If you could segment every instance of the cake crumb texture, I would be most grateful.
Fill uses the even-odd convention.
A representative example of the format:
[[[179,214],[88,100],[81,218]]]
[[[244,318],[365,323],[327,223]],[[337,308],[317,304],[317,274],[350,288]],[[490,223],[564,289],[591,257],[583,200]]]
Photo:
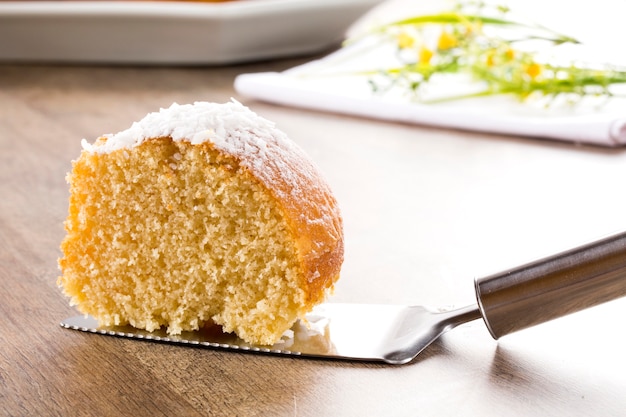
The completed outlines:
[[[224,104],[204,103],[173,107],[149,115],[126,131],[101,137],[92,145],[83,142],[83,150],[68,176],[70,187],[69,213],[65,225],[67,235],[61,245],[63,255],[59,261],[62,274],[58,282],[80,312],[94,316],[104,326],[128,324],[151,331],[163,327],[172,335],[215,323],[253,344],[270,345],[315,305],[323,301],[338,278],[343,257],[343,235],[341,218],[336,201],[318,170],[303,152],[270,122],[257,116],[238,102]]]

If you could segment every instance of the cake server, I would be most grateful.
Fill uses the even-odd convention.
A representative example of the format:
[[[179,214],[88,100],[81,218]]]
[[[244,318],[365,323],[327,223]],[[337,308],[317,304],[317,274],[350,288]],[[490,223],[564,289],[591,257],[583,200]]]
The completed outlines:
[[[225,334],[216,326],[172,336],[162,331],[148,332],[130,327],[99,327],[97,321],[88,316],[71,317],[61,323],[62,327],[99,334],[184,345],[283,355],[386,362],[390,364],[403,364],[409,362],[445,332],[463,323],[482,318],[492,336],[496,339],[519,330],[621,297],[626,295],[626,231],[553,256],[493,275],[475,280],[476,304],[463,308],[447,311],[434,311],[417,306],[326,303],[316,307],[307,317],[306,322],[298,322],[274,346],[252,346],[231,334]]]

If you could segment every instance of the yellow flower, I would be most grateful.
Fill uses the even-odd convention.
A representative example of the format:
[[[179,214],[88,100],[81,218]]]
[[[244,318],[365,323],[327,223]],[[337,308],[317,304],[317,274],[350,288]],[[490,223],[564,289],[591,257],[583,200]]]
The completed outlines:
[[[422,46],[419,51],[418,60],[419,58],[419,63],[423,65],[427,65],[431,62],[430,61],[433,56],[433,51],[428,48],[424,46]]]
[[[511,48],[508,48],[505,52],[504,56],[505,54],[506,59],[511,60],[513,60],[515,56],[515,50]]]
[[[439,37],[437,47],[440,50],[446,50],[451,49],[457,46],[458,44],[458,39],[454,36],[446,31],[443,31]]]
[[[406,33],[407,32],[403,32],[398,35],[397,40],[397,44],[399,49],[404,49],[411,48],[414,44],[414,38]]]
[[[540,65],[536,63],[532,62],[525,69],[525,73],[533,79],[535,78],[541,73],[542,69]]]

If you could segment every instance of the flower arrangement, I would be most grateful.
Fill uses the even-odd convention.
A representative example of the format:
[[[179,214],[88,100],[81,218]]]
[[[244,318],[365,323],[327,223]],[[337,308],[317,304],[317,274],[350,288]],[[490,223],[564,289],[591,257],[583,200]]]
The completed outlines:
[[[537,53],[528,45],[556,47],[566,44],[580,44],[578,40],[540,25],[510,18],[511,11],[508,7],[491,5],[480,2],[463,2],[455,5],[451,10],[437,14],[416,16],[390,23],[369,32],[364,36],[375,36],[384,41],[393,43],[399,62],[398,66],[377,71],[368,71],[369,81],[374,91],[383,92],[395,87],[407,91],[419,100],[423,89],[438,77],[449,74],[464,74],[480,84],[480,90],[444,98],[445,100],[502,94],[512,94],[523,100],[536,95],[551,98],[564,95],[571,101],[588,95],[607,97],[614,96],[611,86],[626,82],[626,69],[608,65],[594,66],[571,62],[559,64],[540,59]]]

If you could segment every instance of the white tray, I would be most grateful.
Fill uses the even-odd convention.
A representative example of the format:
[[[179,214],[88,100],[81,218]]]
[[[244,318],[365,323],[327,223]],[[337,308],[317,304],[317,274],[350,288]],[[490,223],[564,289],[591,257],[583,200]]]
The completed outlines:
[[[356,20],[382,0],[240,0],[222,3],[151,2],[101,1],[93,2],[71,1],[0,1],[0,61],[109,63],[128,64],[224,64],[314,53],[329,48],[343,39],[346,29]]]

